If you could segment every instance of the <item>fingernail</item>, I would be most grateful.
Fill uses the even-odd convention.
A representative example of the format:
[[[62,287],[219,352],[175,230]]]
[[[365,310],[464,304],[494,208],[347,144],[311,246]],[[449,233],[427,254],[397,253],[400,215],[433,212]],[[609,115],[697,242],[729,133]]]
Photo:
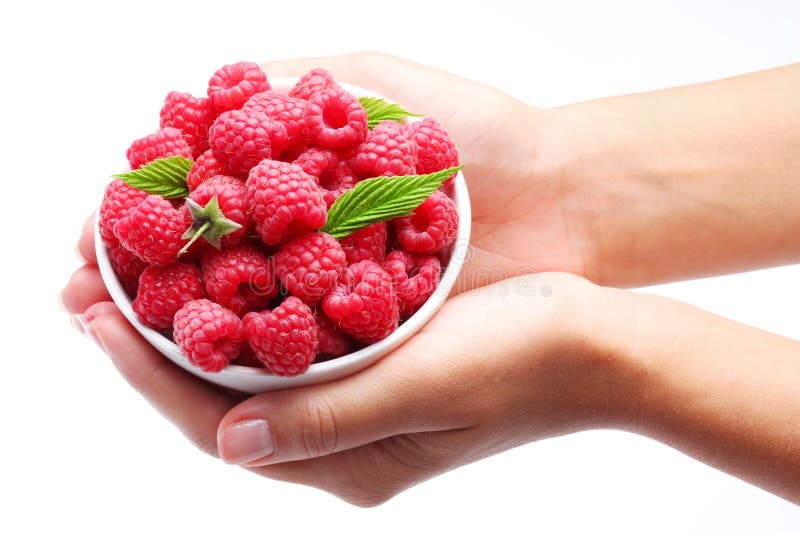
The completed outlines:
[[[225,429],[221,435],[220,444],[220,454],[225,463],[236,464],[243,464],[269,455],[274,452],[274,445],[268,423],[261,419],[249,419],[237,423]]]
[[[101,350],[105,351],[105,350],[102,344],[99,340],[94,331],[91,324],[95,317],[90,314],[76,314],[73,318],[73,323],[79,331],[83,333],[93,341]]]

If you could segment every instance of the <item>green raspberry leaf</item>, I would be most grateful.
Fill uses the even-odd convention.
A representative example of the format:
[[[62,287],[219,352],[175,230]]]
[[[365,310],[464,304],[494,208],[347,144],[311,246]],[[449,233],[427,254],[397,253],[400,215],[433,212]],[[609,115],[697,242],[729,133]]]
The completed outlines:
[[[130,186],[148,193],[159,195],[167,199],[185,198],[189,193],[187,178],[189,171],[193,165],[193,161],[181,156],[171,156],[154,160],[138,169],[125,173],[112,175],[116,178],[122,179]]]
[[[345,237],[358,230],[372,224],[404,216],[408,216],[447,180],[453,174],[464,167],[460,165],[429,174],[371,178],[361,181],[353,188],[343,193],[330,207],[326,224],[321,230],[338,239]]]
[[[423,115],[410,112],[398,104],[389,102],[382,98],[372,97],[360,97],[359,101],[367,114],[368,122],[368,128],[371,130],[382,121],[388,120],[400,122],[405,118],[411,116],[418,117]]]

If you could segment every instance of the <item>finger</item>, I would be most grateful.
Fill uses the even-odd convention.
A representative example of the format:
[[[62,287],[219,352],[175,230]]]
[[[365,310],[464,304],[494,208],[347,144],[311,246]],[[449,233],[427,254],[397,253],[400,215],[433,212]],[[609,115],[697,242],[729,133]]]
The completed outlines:
[[[97,265],[97,261],[94,238],[94,227],[96,214],[92,213],[87,219],[83,225],[82,232],[77,245],[77,250],[80,257],[89,265]]]
[[[75,271],[66,285],[61,294],[61,301],[65,309],[72,314],[82,314],[92,305],[98,302],[112,300],[103,281],[97,266],[84,265]]]
[[[412,341],[366,370],[335,382],[300,388],[265,393],[251,398],[233,408],[221,422],[218,433],[218,442],[221,458],[229,463],[253,466],[325,456],[398,434],[466,427],[473,423],[475,412],[461,409],[470,394],[465,387],[447,387],[449,367],[443,363],[444,353],[432,354],[435,341],[426,343],[424,334],[418,334]]]
[[[103,313],[93,318],[88,324],[91,332],[126,380],[159,411],[172,422],[201,450],[216,456],[216,431],[220,421],[227,411],[234,405],[235,401],[209,384],[181,369],[168,360],[140,336],[117,309],[111,313]],[[91,316],[96,312],[93,306],[86,313]]]
[[[453,430],[449,431],[399,435],[328,456],[253,468],[254,472],[276,480],[307,485],[329,492],[355,505],[367,507],[379,505],[405,490],[425,480],[474,460],[479,456],[474,453],[476,438],[473,430]]]

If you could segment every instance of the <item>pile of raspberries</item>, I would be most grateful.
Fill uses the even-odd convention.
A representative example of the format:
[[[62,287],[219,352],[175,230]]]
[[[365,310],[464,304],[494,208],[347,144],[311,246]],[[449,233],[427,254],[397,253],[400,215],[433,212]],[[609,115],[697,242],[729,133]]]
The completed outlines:
[[[173,91],[168,94],[160,111],[160,130],[133,142],[126,154],[132,170],[154,160],[179,155],[194,161],[187,177],[188,199],[172,200],[131,187],[121,179],[114,179],[106,188],[99,212],[98,228],[116,276],[133,299],[132,307],[142,323],[173,338],[190,362],[205,371],[218,372],[231,363],[265,368],[274,375],[289,376],[305,373],[311,363],[337,357],[387,337],[428,299],[439,283],[442,253],[455,239],[459,218],[445,187],[429,196],[410,216],[373,224],[338,240],[319,229],[325,226],[328,208],[345,191],[367,177],[432,173],[458,164],[458,154],[448,134],[431,118],[407,123],[383,121],[369,131],[367,115],[359,100],[342,88],[325,69],[317,68],[304,75],[287,94],[273,91],[265,74],[256,63],[240,62],[222,67],[210,78],[206,98]],[[190,216],[189,200],[204,208],[215,196],[221,214],[242,227],[219,238],[219,250],[201,238],[188,247],[184,234],[197,221]]]

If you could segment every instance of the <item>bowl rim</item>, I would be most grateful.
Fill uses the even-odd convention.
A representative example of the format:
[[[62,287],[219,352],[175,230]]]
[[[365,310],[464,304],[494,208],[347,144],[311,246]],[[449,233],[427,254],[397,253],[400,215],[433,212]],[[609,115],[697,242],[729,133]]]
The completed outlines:
[[[423,305],[386,338],[355,351],[323,362],[313,363],[304,374],[288,377],[277,376],[264,369],[231,364],[217,373],[210,373],[197,368],[192,370],[195,374],[213,381],[213,377],[222,375],[252,379],[280,381],[275,384],[284,387],[326,381],[328,376],[342,376],[341,372],[371,358],[377,359],[375,353],[386,355],[407,340],[430,320],[448,297],[457,280],[467,255],[471,230],[471,208],[466,183],[462,171],[458,171],[453,183],[453,198],[459,217],[459,227],[447,267],[442,273],[438,287]],[[110,295],[125,317],[146,340],[163,354],[176,363],[176,357],[186,365],[190,365],[186,357],[174,342],[159,332],[146,326],[139,321],[132,308],[132,301],[111,268],[107,247],[100,237],[98,219],[96,216],[94,228],[96,254],[101,275]],[[362,96],[382,96],[362,88],[348,84],[340,83],[349,92]],[[292,86],[299,78],[276,78],[271,80],[274,86]],[[421,120],[425,117],[410,117],[408,123]]]

